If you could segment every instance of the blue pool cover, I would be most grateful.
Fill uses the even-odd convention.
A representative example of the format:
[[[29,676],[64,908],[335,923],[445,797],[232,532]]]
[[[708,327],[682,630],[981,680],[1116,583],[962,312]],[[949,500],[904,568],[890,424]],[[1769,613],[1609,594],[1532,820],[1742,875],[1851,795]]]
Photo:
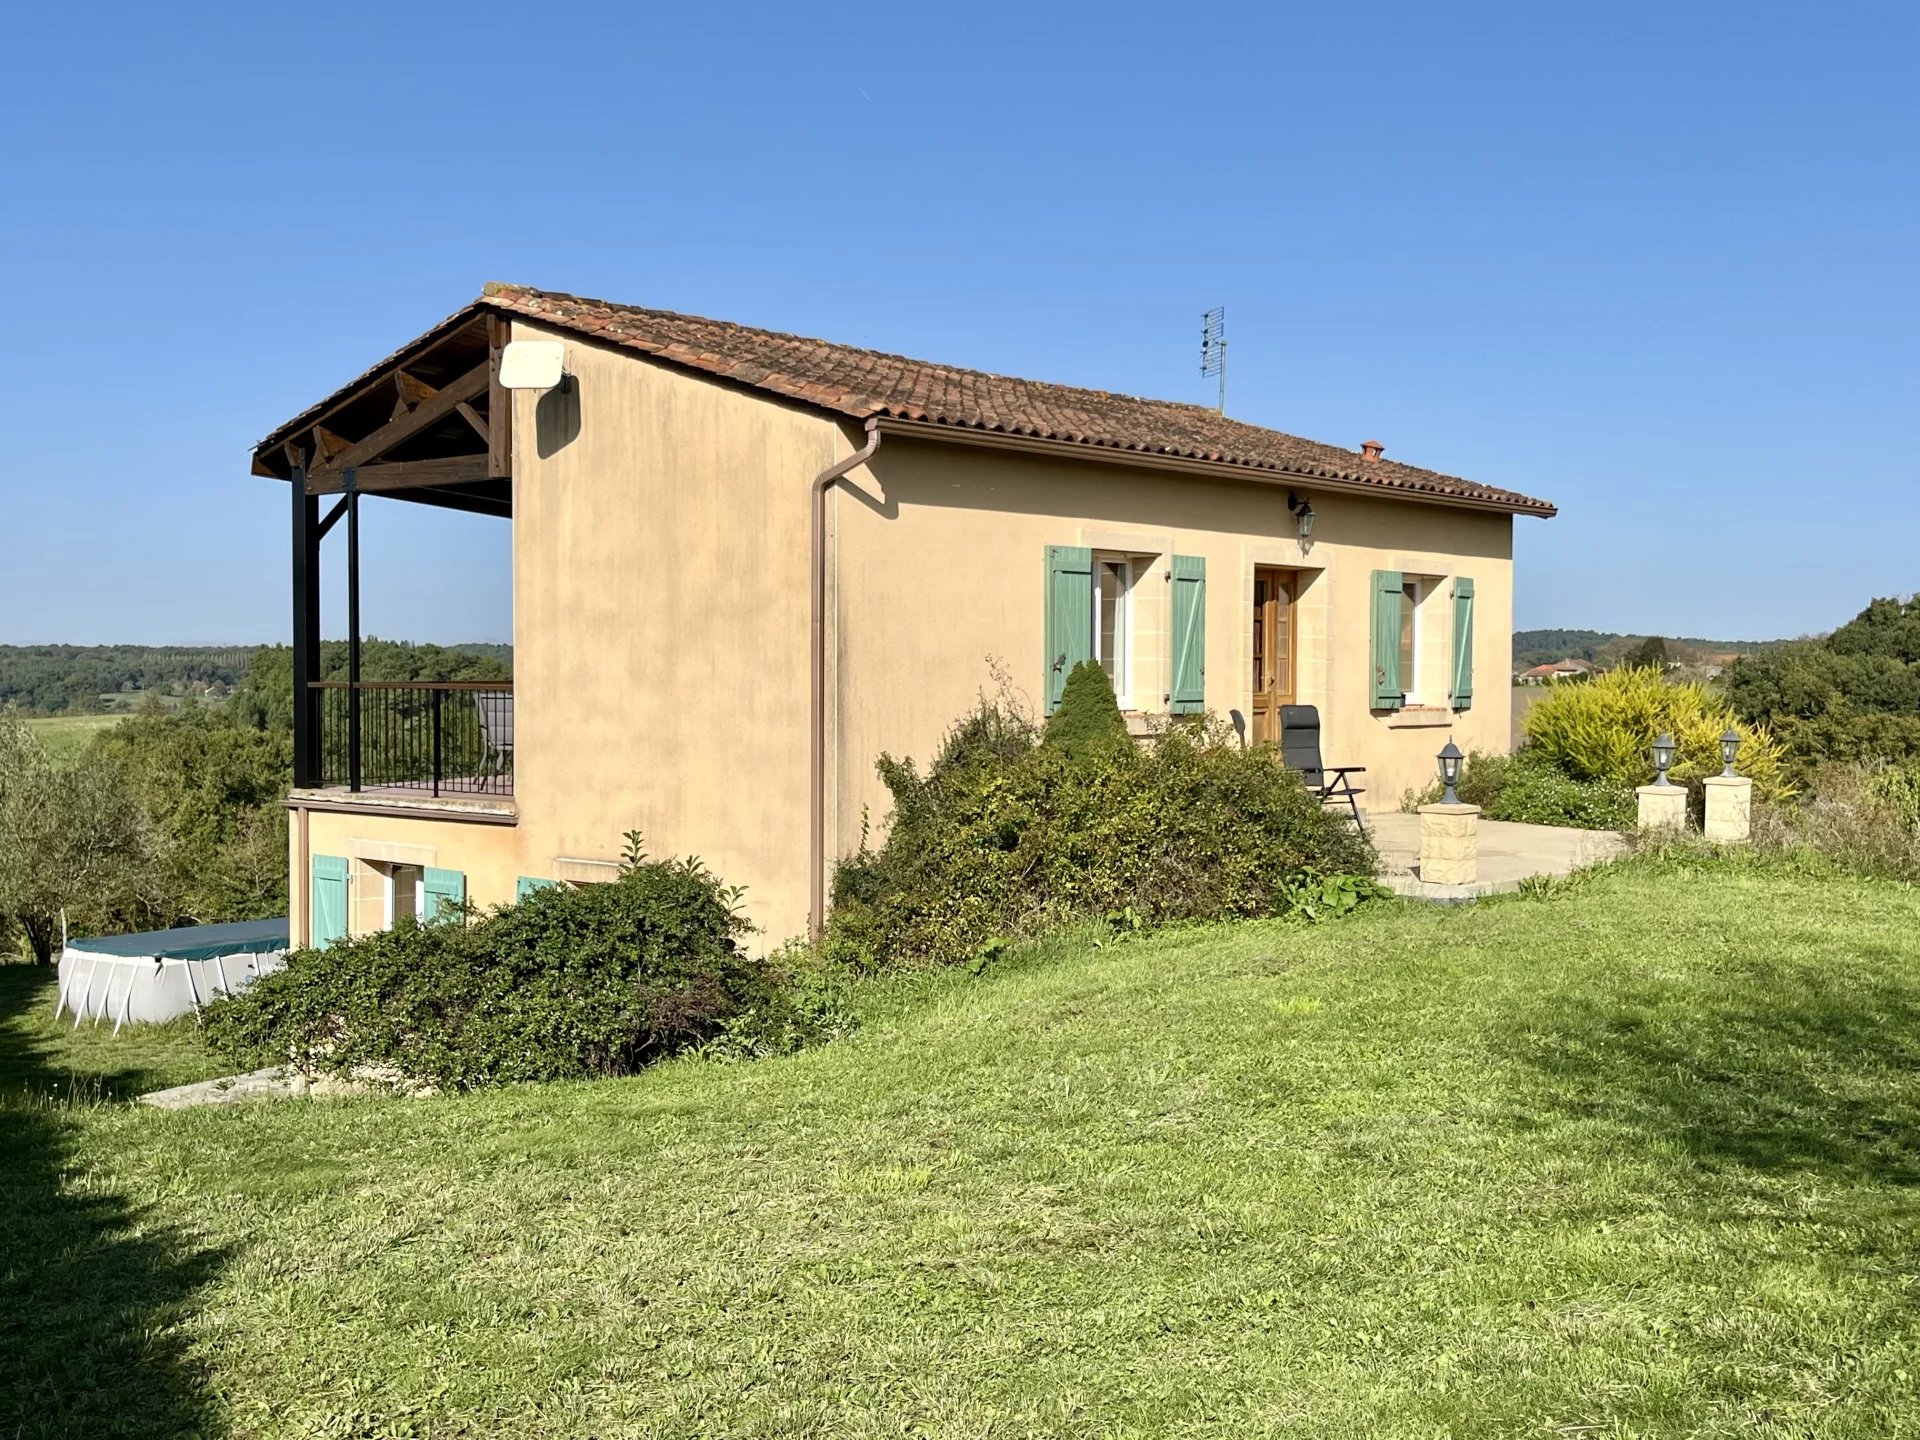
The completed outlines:
[[[87,953],[132,958],[199,960],[229,955],[257,953],[288,948],[290,930],[287,917],[196,926],[89,939],[69,939],[68,948]]]

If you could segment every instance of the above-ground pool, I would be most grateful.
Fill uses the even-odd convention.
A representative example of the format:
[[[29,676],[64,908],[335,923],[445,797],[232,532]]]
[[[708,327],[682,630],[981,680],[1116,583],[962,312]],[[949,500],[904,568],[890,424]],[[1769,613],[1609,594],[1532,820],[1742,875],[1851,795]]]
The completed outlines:
[[[113,1020],[116,1030],[124,1023],[162,1021],[195,1011],[209,1000],[244,988],[254,977],[281,968],[289,943],[289,921],[282,917],[68,941],[61,954],[56,1016],[71,1010],[77,1025],[81,1019]]]

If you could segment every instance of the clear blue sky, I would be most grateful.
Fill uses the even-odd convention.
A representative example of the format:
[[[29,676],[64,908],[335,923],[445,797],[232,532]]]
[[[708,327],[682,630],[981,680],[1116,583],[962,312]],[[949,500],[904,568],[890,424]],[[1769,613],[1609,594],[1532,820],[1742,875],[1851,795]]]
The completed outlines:
[[[1168,7],[652,6],[579,0],[566,6],[15,6],[7,14],[0,102],[0,265],[8,284],[0,391],[0,641],[259,641],[287,633],[285,491],[247,474],[252,441],[498,278],[727,318],[1014,374],[1176,398],[1209,399],[1195,366],[1199,312],[1228,305],[1234,415],[1346,446],[1377,435],[1393,457],[1556,499],[1561,518],[1518,523],[1518,623],[1755,638],[1831,627],[1875,595],[1920,588],[1915,441],[1920,13],[1912,5],[1217,5]],[[368,507],[366,624],[375,633],[442,640],[509,636],[506,524],[378,503]]]

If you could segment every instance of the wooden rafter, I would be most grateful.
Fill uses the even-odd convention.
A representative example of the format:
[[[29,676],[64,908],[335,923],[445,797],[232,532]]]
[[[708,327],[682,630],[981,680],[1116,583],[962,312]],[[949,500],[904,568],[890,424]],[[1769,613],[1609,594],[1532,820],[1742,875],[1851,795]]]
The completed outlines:
[[[393,376],[396,390],[396,402],[390,418],[397,421],[418,405],[438,393],[434,387],[402,370],[396,369]]]
[[[489,359],[489,386],[488,417],[490,429],[488,447],[488,474],[494,477],[507,477],[512,471],[512,394],[501,384],[499,375],[502,352],[511,335],[510,322],[500,315],[490,315],[488,319]]]
[[[455,412],[459,405],[474,398],[489,387],[490,362],[483,362],[423,400],[407,413],[389,422],[315,469],[315,475],[336,474],[351,466],[360,466],[376,459],[399,444],[436,424]]]
[[[430,373],[436,366],[444,375],[452,353],[472,354],[476,345],[485,346],[488,312],[482,305],[475,305],[456,313],[311,411],[274,434],[271,444],[255,452],[255,473],[270,476],[277,474],[266,458],[268,451],[278,449],[287,438],[302,438],[314,422],[342,431],[341,416],[359,406],[362,414],[365,406],[377,393],[382,411],[391,411],[395,393],[394,370],[403,369],[416,379],[424,366]],[[354,433],[359,426],[345,426],[345,433]]]
[[[470,404],[463,402],[456,406],[457,411],[472,427],[483,441],[490,439],[490,429],[487,421],[476,412]]]
[[[343,437],[317,424],[311,430],[318,465],[325,467],[336,457],[351,448],[351,443]]]
[[[426,488],[410,489],[393,497],[402,500],[415,500],[443,508],[499,518],[510,518],[512,514],[512,500],[509,491],[510,481],[487,482],[490,487],[497,487],[500,493],[470,489],[448,489]]]
[[[375,493],[430,486],[442,487],[473,483],[488,480],[486,456],[476,454],[449,458],[368,464],[354,468],[354,489],[364,493]],[[307,493],[312,495],[341,494],[345,487],[344,470],[315,471],[307,480]]]

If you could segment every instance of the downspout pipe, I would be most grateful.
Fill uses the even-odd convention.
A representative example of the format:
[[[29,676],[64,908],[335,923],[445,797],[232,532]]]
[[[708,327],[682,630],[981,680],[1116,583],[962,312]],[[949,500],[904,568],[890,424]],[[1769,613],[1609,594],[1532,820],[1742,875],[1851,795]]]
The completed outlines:
[[[866,421],[867,439],[863,448],[822,470],[811,483],[811,646],[810,669],[810,763],[809,934],[817,942],[824,930],[827,894],[825,871],[826,829],[826,549],[827,491],[852,470],[868,462],[879,449],[882,438],[876,416]]]

